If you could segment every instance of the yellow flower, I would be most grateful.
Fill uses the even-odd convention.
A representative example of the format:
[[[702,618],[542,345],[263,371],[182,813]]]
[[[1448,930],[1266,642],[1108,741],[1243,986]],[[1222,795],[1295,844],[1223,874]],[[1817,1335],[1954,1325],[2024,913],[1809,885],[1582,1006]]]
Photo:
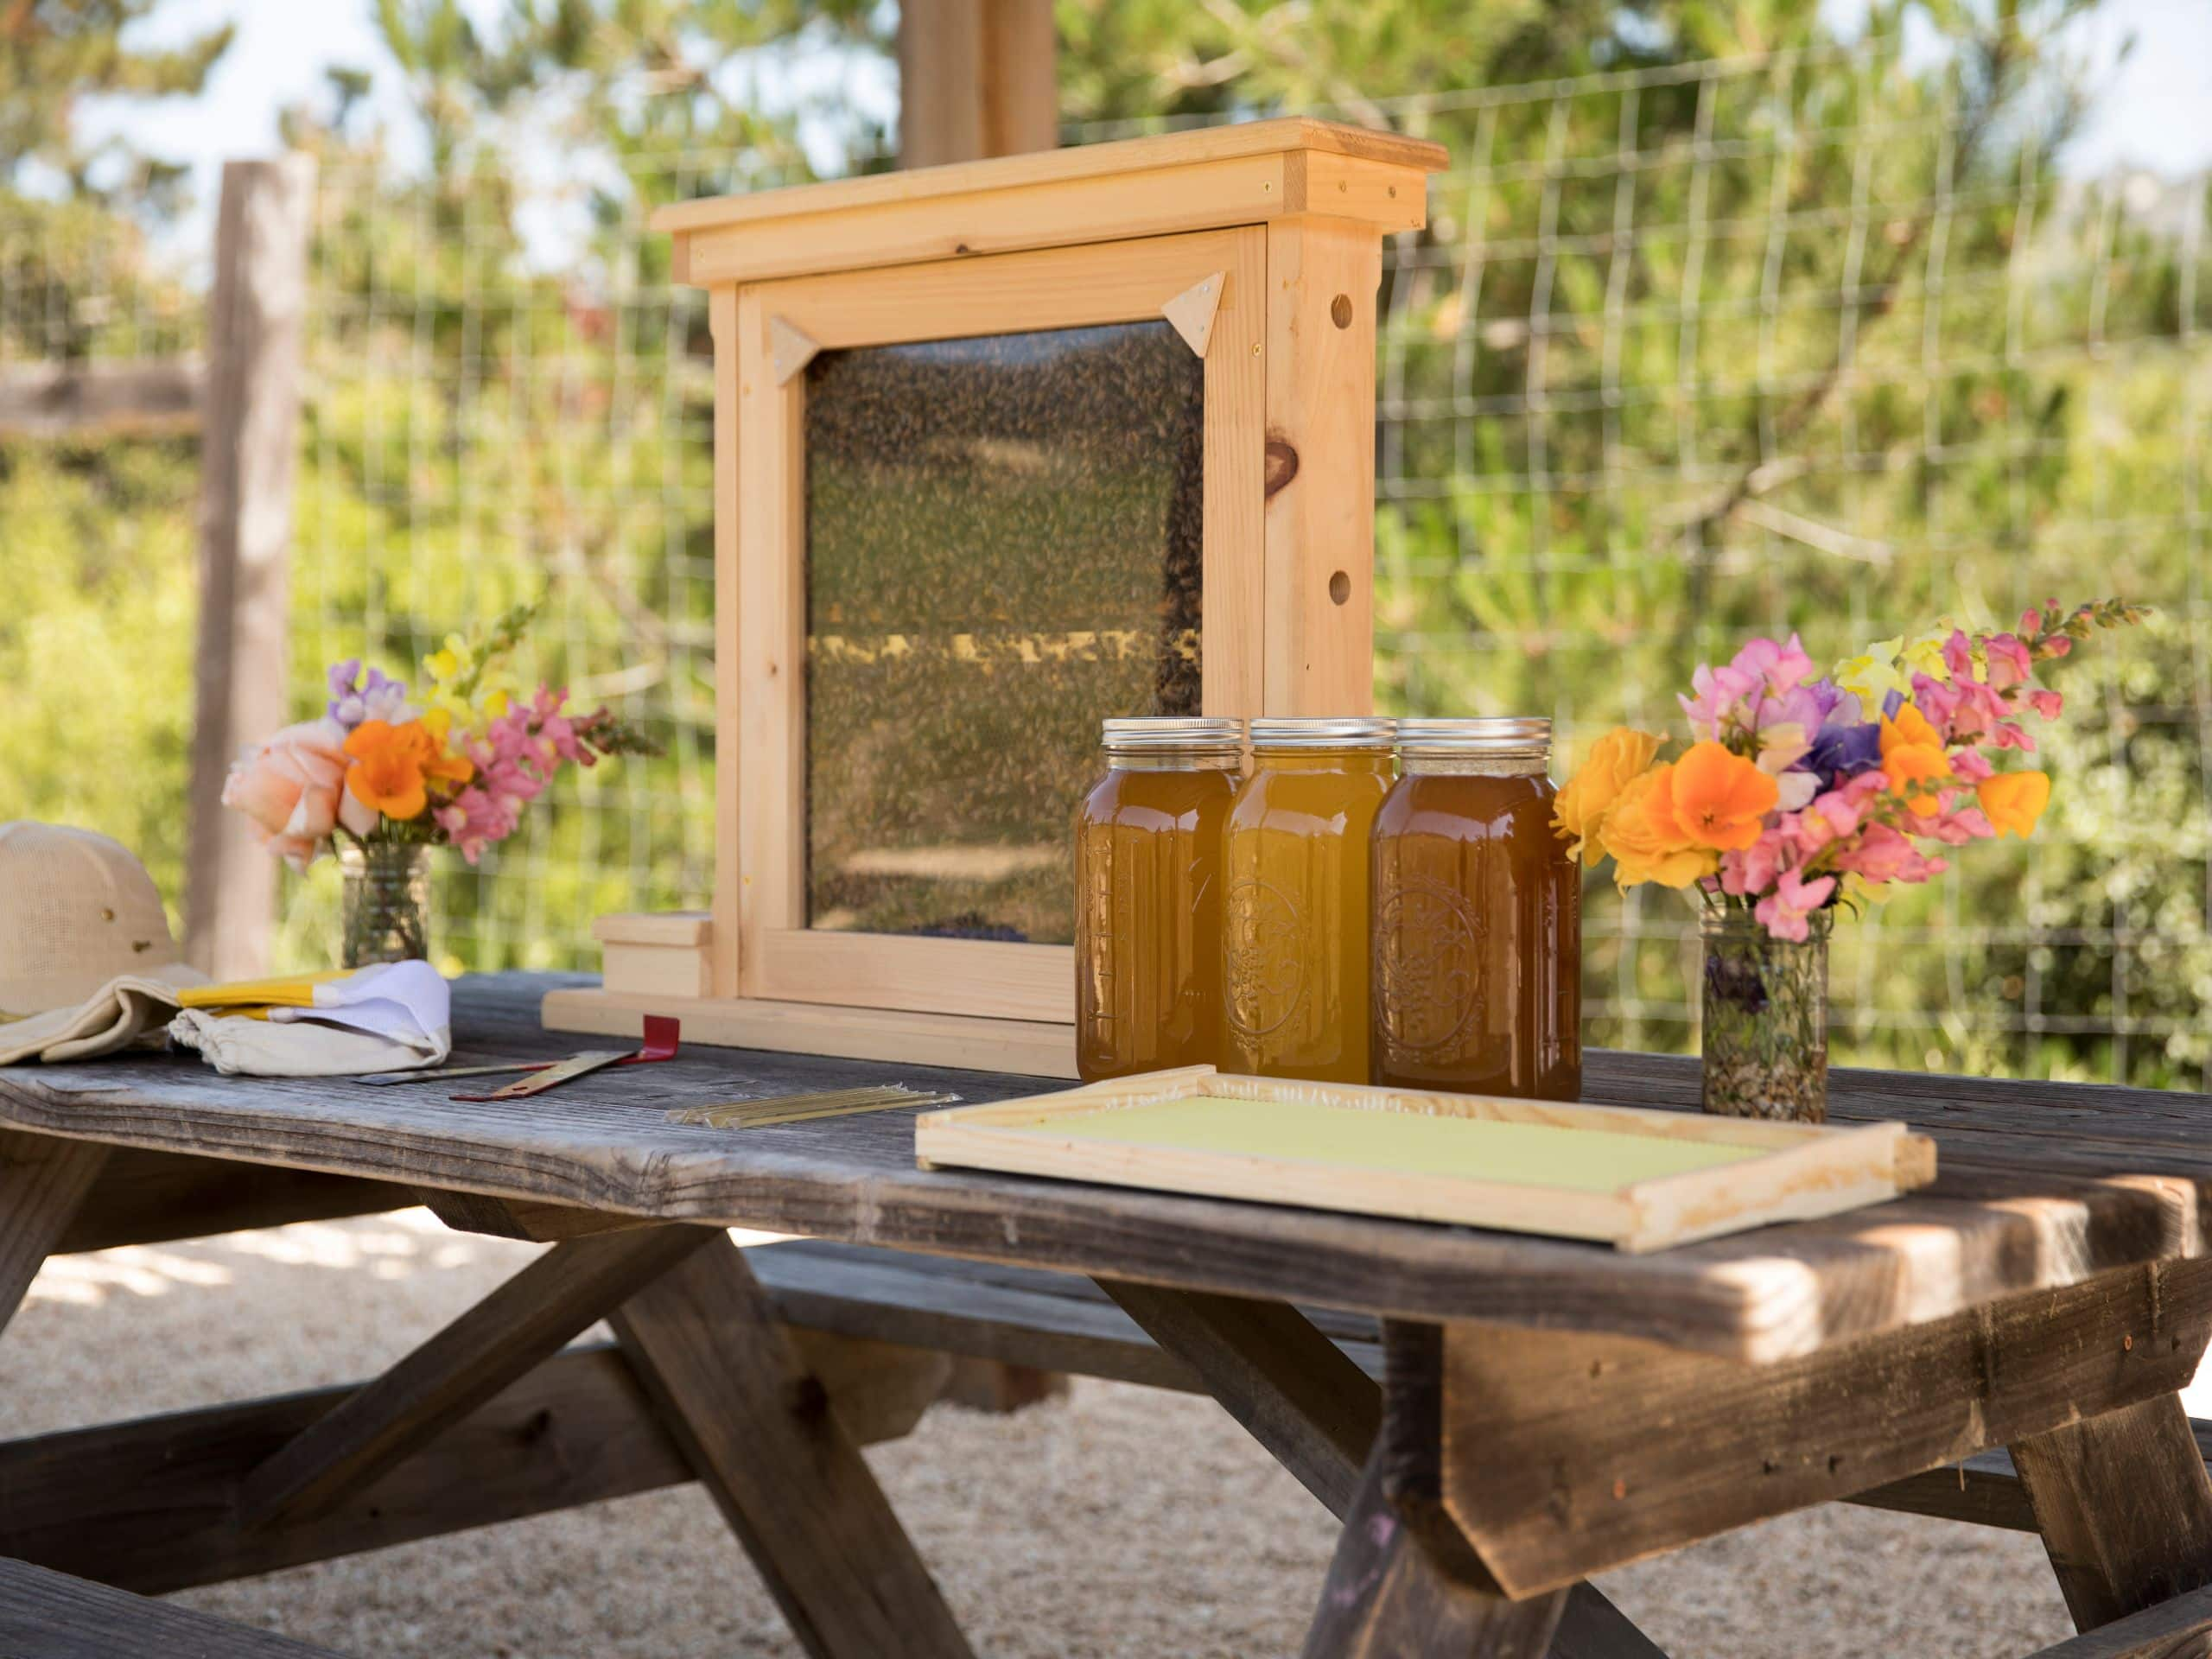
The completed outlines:
[[[2024,839],[2031,834],[2050,796],[2050,780],[2046,773],[2031,770],[1992,775],[1976,784],[1976,795],[1984,813],[1999,836],[2011,832]]]
[[[474,656],[466,640],[458,632],[448,635],[443,648],[424,658],[424,667],[435,682],[449,683],[464,677],[474,664]]]
[[[1617,885],[1624,888],[1648,881],[1678,889],[1718,870],[1719,853],[1693,845],[1675,818],[1672,801],[1673,764],[1662,764],[1629,780],[1614,800],[1599,831],[1606,852],[1615,859]]]
[[[1882,702],[1890,694],[1910,696],[1915,674],[1923,674],[1939,683],[1948,683],[1951,677],[1942,651],[1955,627],[1947,619],[1929,632],[1910,638],[1902,635],[1871,643],[1866,653],[1838,662],[1831,677],[1840,687],[1856,695],[1868,715],[1878,714]]]
[[[1872,712],[1892,690],[1902,695],[1910,691],[1910,681],[1896,669],[1896,657],[1905,641],[1902,637],[1873,642],[1864,654],[1839,662],[1831,673],[1837,685],[1858,696],[1863,708]]]
[[[1594,866],[1605,855],[1600,837],[1605,818],[1626,783],[1646,769],[1664,739],[1659,735],[1620,726],[1599,739],[1583,766],[1556,798],[1554,827],[1560,837],[1570,840],[1569,856],[1580,855],[1587,865]]]

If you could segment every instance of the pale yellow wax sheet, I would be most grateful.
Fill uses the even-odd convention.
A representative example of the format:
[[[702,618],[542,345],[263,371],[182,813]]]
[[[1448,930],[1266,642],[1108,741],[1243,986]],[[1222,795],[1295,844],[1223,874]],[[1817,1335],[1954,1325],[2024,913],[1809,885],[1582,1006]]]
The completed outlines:
[[[1056,1138],[1272,1158],[1348,1168],[1448,1177],[1607,1193],[1641,1180],[1730,1164],[1761,1155],[1764,1148],[1719,1142],[1298,1102],[1196,1096],[1109,1109],[1007,1128]]]

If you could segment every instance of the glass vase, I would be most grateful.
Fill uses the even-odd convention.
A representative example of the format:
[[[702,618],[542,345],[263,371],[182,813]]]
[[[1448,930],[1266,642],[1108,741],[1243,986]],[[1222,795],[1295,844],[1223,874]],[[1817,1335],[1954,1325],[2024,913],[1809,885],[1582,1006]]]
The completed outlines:
[[[337,850],[342,878],[340,965],[349,969],[395,961],[428,958],[430,848],[419,842],[342,843]]]
[[[1818,1123],[1826,1116],[1827,917],[1813,918],[1806,941],[1777,939],[1746,911],[1708,911],[1702,918],[1703,1109],[1707,1113]]]

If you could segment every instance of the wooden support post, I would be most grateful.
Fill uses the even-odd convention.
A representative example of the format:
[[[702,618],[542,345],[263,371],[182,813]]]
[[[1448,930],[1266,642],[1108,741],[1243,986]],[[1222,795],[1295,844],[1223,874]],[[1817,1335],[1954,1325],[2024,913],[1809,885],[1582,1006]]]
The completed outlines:
[[[1266,365],[1265,587],[1268,612],[1288,624],[1271,630],[1262,687],[1265,713],[1276,715],[1365,713],[1371,706],[1376,304],[1381,270],[1381,245],[1373,224],[1299,216],[1268,223]]]
[[[2088,1631],[2212,1583],[2212,1484],[2178,1394],[2166,1394],[2014,1442],[2010,1450],[2077,1630]]]
[[[1667,1659],[1666,1654],[1600,1592],[1586,1582],[1570,1592],[1550,1649],[1548,1659]]]
[[[1560,1589],[1518,1603],[1505,1599],[1442,1506],[1439,1452],[1442,1423],[1441,1338],[1433,1325],[1384,1322],[1386,1417],[1348,1513],[1303,1651],[1307,1659],[1545,1659],[1570,1597]]]
[[[1098,1284],[1162,1349],[1189,1363],[1221,1405],[1317,1497],[1339,1517],[1348,1513],[1382,1417],[1381,1389],[1299,1311],[1283,1303],[1181,1291],[1102,1278]]]
[[[100,1143],[14,1132],[0,1135],[0,1329],[11,1319],[37,1272],[72,1223],[111,1150]]]
[[[1363,1468],[1382,1430],[1383,1390],[1302,1314],[1285,1304],[1166,1289],[1129,1281],[1099,1280],[1100,1285],[1163,1350],[1187,1363],[1222,1405],[1342,1521],[1351,1515],[1359,1499]],[[1568,1592],[1551,1659],[1666,1659],[1596,1588],[1585,1584]],[[1397,1325],[1393,1338],[1402,1348],[1399,1411],[1413,1416],[1398,1432],[1414,1444],[1428,1436],[1427,1453],[1406,1452],[1402,1461],[1433,1467],[1437,1419],[1434,1384],[1419,1385],[1405,1374],[1440,1362],[1438,1337],[1433,1326]]]
[[[900,165],[913,168],[1052,149],[1058,144],[1056,37],[1051,0],[907,0],[902,8],[898,50],[901,81]]]
[[[273,861],[219,799],[228,768],[242,745],[264,738],[286,723],[291,510],[307,300],[307,251],[313,216],[315,167],[310,157],[226,163],[218,218],[201,444],[200,595],[187,886],[186,956],[220,979],[264,973],[276,882]]]
[[[853,1659],[895,1653],[915,1659],[969,1659],[970,1652],[937,1586],[817,1380],[781,1326],[766,1294],[726,1235],[683,1260],[611,1316],[617,1334],[669,1428],[707,1485],[808,1652],[817,1659]]]
[[[393,1367],[308,1428],[255,1471],[240,1493],[239,1518],[248,1527],[318,1516],[365,1486],[542,1363],[641,1286],[721,1234],[709,1228],[668,1226],[648,1231],[626,1231],[557,1244]]]

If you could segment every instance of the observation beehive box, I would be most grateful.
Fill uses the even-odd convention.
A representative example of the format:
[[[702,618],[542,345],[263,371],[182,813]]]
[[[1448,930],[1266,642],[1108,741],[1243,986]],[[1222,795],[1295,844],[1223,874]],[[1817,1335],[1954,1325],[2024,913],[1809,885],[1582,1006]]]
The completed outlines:
[[[660,213],[679,279],[708,289],[714,344],[717,862],[711,912],[600,918],[604,988],[552,992],[543,1017],[555,1028],[629,1033],[647,1013],[677,1013],[695,1040],[1056,1075],[1073,1074],[1072,810],[1096,771],[1099,720],[1116,715],[1357,715],[1370,709],[1375,317],[1383,237],[1421,229],[1439,146],[1293,118],[682,204]]]

